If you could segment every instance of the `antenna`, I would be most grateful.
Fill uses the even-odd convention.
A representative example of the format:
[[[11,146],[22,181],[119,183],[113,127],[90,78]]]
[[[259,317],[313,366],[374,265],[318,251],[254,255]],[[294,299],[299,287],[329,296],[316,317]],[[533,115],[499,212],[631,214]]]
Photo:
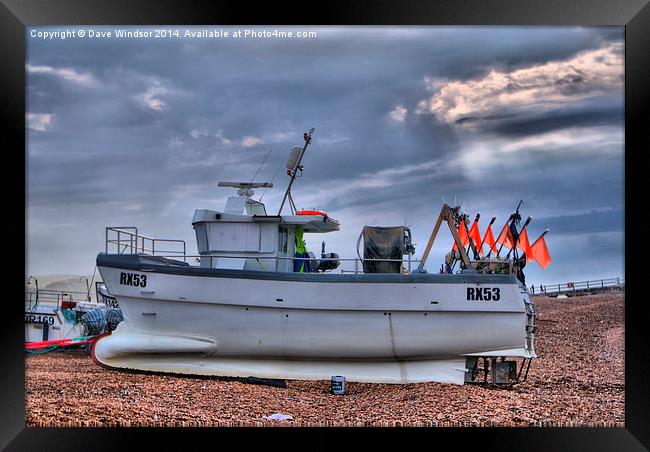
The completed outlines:
[[[282,210],[286,200],[289,199],[290,206],[292,213],[296,210],[295,205],[291,195],[291,189],[292,185],[295,180],[298,171],[302,172],[303,167],[300,164],[306,150],[312,139],[311,137],[315,130],[313,126],[308,132],[304,133],[304,138],[305,142],[304,147],[294,146],[291,151],[287,163],[287,173],[291,178],[288,186],[286,190],[277,215],[281,215]]]
[[[272,150],[269,150],[262,162],[255,173],[251,179],[251,182],[254,182],[253,181],[261,169],[268,158]]]
[[[280,164],[277,168],[271,180],[271,184],[273,183],[282,166],[282,163],[280,163]],[[268,189],[269,188],[265,188],[264,192],[263,192],[258,201],[261,202],[263,198],[263,197]]]
[[[243,196],[252,197],[254,193],[253,188],[269,188],[273,187],[273,183],[266,182],[262,183],[246,182],[235,182],[219,181],[218,184],[219,187],[227,187],[238,188],[238,195]]]

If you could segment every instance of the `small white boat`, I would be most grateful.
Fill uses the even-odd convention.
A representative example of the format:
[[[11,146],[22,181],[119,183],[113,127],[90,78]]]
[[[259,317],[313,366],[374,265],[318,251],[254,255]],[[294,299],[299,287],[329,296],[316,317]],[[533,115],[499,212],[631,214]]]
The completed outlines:
[[[72,290],[44,289],[38,289],[38,280],[33,277],[29,277],[25,292],[25,343],[32,343],[54,341],[84,336],[88,333],[88,329],[82,320],[86,313],[99,310],[103,312],[112,307],[118,306],[108,306],[105,300],[93,299],[90,291],[85,292]],[[107,299],[111,299],[102,283],[97,283],[96,290],[106,292]]]
[[[406,236],[400,243],[403,228],[391,232],[375,228],[364,233],[364,258],[340,259],[337,254],[322,252],[320,259],[303,253],[301,234],[328,234],[339,230],[339,222],[321,211],[296,211],[290,190],[313,131],[305,135],[305,147],[294,149],[287,168],[291,181],[283,199],[290,201],[291,215],[268,215],[265,206],[253,198],[253,189],[273,184],[223,183],[219,185],[239,188],[238,196],[229,198],[223,211],[196,209],[192,223],[196,233],[199,265],[188,265],[184,249],[178,258],[154,253],[156,239],[139,235],[136,229],[108,228],[106,252],[97,255],[97,266],[110,295],[116,298],[126,318],[113,333],[101,337],[93,346],[93,357],[98,364],[112,368],[187,374],[288,379],[328,379],[334,375],[344,375],[348,381],[394,383],[434,381],[461,384],[478,379],[479,358],[487,358],[497,370],[506,357],[535,358],[535,309],[526,287],[513,275],[510,261],[470,261],[452,224],[453,210],[444,205],[422,259],[412,260],[414,250]],[[460,249],[463,271],[456,274],[431,274],[422,269],[441,224],[447,222]],[[354,264],[354,270],[334,274],[341,262]],[[128,252],[108,253],[110,243],[122,251],[126,243]],[[109,233],[117,233],[122,237],[111,241]],[[382,246],[389,251],[390,259],[381,254]],[[397,237],[397,246],[383,246]],[[373,243],[372,233],[381,234]],[[411,263],[420,264],[410,272]]]

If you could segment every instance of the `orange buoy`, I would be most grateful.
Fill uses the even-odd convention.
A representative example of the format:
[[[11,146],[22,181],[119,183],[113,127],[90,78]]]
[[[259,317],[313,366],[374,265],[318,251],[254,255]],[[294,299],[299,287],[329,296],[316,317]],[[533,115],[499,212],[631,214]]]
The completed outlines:
[[[298,210],[300,211],[296,211],[296,215],[313,216],[317,215],[319,216],[323,216],[326,220],[328,217],[327,213],[319,210]]]

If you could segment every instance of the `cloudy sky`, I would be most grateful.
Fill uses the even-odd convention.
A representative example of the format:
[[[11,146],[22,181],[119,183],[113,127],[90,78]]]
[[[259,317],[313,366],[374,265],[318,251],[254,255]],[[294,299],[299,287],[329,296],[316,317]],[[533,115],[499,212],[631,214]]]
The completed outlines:
[[[104,249],[104,226],[137,225],[143,233],[162,238],[183,238],[196,250],[191,220],[195,208],[221,209],[233,190],[216,187],[219,180],[250,180],[268,155],[254,180],[275,182],[263,197],[269,211],[276,212],[288,180],[283,168],[289,151],[310,127],[316,127],[313,143],[304,158],[305,171],[292,190],[298,207],[323,209],[342,222],[342,231],[324,236],[307,236],[308,247],[319,252],[321,239],[342,256],[354,257],[357,236],[364,225],[391,226],[405,224],[412,228],[418,256],[422,253],[442,203],[458,201],[471,216],[482,213],[481,231],[496,214],[495,235],[522,198],[522,217],[534,216],[528,232],[532,241],[548,226],[547,243],[554,262],[544,271],[532,262],[526,270],[528,284],[624,276],[624,29],[620,27],[414,27],[277,28],[282,31],[316,31],[312,38],[115,38],[115,27],[91,27],[96,31],[113,31],[112,38],[41,38],[35,32],[66,30],[61,27],[27,29],[27,253],[29,275],[93,273],[95,256]],[[439,238],[426,267],[436,272],[453,242],[447,230]],[[216,27],[232,33],[244,27]]]

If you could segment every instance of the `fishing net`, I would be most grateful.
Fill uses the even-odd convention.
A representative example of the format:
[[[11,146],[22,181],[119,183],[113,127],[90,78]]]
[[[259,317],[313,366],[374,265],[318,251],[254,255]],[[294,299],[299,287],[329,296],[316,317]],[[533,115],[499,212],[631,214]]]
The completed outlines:
[[[102,309],[94,309],[87,312],[81,317],[80,321],[85,329],[86,335],[94,336],[103,333],[106,327],[107,323]]]
[[[112,308],[107,310],[105,315],[106,323],[106,327],[108,331],[114,331],[117,326],[124,319],[122,312],[120,308]]]

